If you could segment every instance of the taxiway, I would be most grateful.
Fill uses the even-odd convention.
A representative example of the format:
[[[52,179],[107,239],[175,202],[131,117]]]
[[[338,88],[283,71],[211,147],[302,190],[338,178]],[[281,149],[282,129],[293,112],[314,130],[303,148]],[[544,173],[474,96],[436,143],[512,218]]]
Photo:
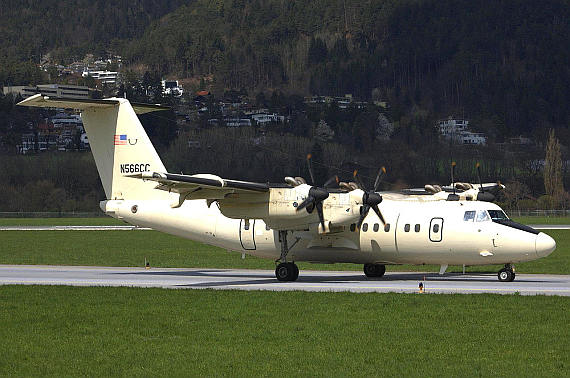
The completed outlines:
[[[203,269],[193,268],[133,268],[109,267],[0,265],[0,285],[18,284],[37,285],[111,286],[211,289],[262,290],[280,291],[287,290],[312,291],[387,292],[417,293],[420,281],[424,286],[425,293],[468,293],[486,293],[505,294],[570,296],[570,275],[517,274],[516,281],[509,283],[499,282],[495,274],[447,274],[441,277],[437,273],[389,272],[381,279],[367,279],[362,273],[354,271],[320,271],[302,270],[297,282],[278,282],[271,270]]]

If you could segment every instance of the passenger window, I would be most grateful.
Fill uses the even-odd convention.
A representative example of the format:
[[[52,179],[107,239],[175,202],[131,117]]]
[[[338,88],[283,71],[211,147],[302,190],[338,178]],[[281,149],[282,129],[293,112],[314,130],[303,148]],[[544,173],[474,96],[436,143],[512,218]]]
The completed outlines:
[[[390,230],[390,224],[385,224],[384,229],[385,232],[389,232]]]
[[[416,224],[415,227],[415,232],[419,232],[420,230],[420,224]]]
[[[486,210],[478,210],[476,216],[476,221],[479,222],[489,221],[490,219]]]
[[[376,232],[378,232],[379,228],[379,224],[377,223],[375,223],[373,227],[373,231]]]
[[[433,233],[438,233],[439,231],[439,224],[434,224],[433,227]]]
[[[405,233],[406,232],[409,232],[410,230],[410,224],[406,224],[404,228]]]
[[[350,226],[350,230],[351,232],[355,232],[356,226],[355,224],[351,224]]]
[[[464,214],[464,221],[474,221],[475,217],[475,211],[466,211]]]
[[[366,223],[364,223],[362,227],[363,232],[367,232],[368,228],[368,224]]]

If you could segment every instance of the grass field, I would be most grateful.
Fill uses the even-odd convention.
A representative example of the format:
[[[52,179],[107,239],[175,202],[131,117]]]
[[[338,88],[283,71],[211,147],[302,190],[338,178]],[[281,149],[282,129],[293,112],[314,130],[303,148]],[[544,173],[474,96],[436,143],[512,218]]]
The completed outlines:
[[[110,217],[106,216],[104,217],[80,218],[0,218],[0,226],[53,226],[70,225],[75,226],[84,225],[95,226],[118,225],[126,225],[126,223]]]
[[[153,231],[0,231],[0,264],[90,265],[115,266],[144,266],[145,257],[155,267],[235,268],[256,269],[275,269],[273,261],[248,256],[244,259],[237,253]],[[550,230],[546,232],[554,237],[558,245],[557,250],[548,257],[530,262],[515,265],[518,273],[530,273],[570,274],[570,231],[562,230]],[[352,264],[321,264],[299,263],[300,269],[341,270],[361,270],[363,266]],[[419,266],[401,265],[388,267],[388,271],[439,271],[439,266]],[[472,272],[497,272],[501,266],[478,266],[466,268]],[[461,271],[462,267],[450,267],[448,271]]]
[[[568,376],[570,330],[568,326],[569,298],[537,296],[378,294],[177,290],[122,288],[89,288],[38,286],[2,286],[0,290],[0,339],[0,376],[261,376],[514,376]]]

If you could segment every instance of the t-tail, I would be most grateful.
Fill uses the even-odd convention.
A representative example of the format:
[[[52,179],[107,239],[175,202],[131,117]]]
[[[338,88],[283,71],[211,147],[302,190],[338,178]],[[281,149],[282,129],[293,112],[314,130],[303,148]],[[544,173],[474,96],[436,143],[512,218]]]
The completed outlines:
[[[37,94],[22,101],[17,105],[34,107],[77,109],[81,111],[81,116],[107,200],[136,199],[163,199],[167,193],[155,189],[156,183],[133,179],[125,176],[131,174],[149,171],[158,172],[167,172],[163,164],[140,122],[137,115],[154,111],[167,109],[156,105],[146,105],[131,104],[127,99],[117,98],[111,98],[98,100],[88,99],[71,99],[51,98]]]

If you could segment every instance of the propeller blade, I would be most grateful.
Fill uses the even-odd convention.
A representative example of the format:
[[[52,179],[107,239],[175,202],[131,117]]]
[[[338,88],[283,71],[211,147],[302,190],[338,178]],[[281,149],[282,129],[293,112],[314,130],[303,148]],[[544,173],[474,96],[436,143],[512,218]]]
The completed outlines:
[[[355,179],[358,186],[364,191],[366,191],[366,187],[358,175],[358,170],[354,170],[353,175],[354,179]]]
[[[328,179],[323,186],[326,188],[330,187],[333,183],[339,184],[339,179],[336,175]]]
[[[307,156],[307,164],[311,180],[313,186],[314,184],[315,186],[315,181],[312,167],[311,160],[312,156],[313,155],[309,154]]]
[[[382,215],[377,205],[376,205],[372,207],[372,208],[377,215],[381,221],[383,225],[386,225],[386,223],[383,216]]]
[[[296,208],[296,211],[298,211],[305,208],[306,207],[311,204],[314,203],[315,199],[313,197],[309,196]]]
[[[321,223],[323,231],[325,230],[325,223],[323,211],[323,206],[322,202],[317,202],[316,205],[318,215],[320,223]]]
[[[361,208],[361,214],[359,220],[357,224],[357,227],[360,228],[363,222],[369,211],[370,207],[368,204],[364,204]]]
[[[379,185],[381,182],[386,172],[386,171],[385,167],[381,167],[381,168],[379,171],[374,184],[374,191],[376,192],[378,189]]]

